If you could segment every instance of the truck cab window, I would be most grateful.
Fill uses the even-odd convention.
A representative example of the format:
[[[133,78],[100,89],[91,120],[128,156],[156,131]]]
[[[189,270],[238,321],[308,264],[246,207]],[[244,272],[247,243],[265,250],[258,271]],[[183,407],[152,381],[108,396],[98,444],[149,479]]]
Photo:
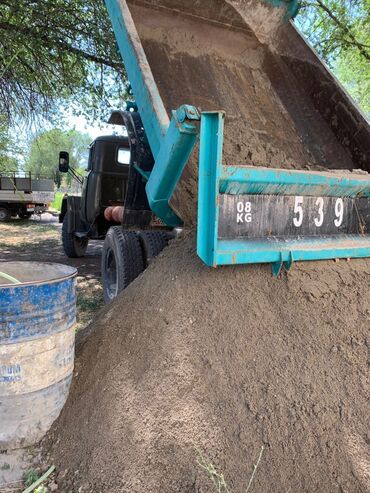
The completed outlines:
[[[118,151],[117,159],[117,163],[120,165],[129,165],[130,163],[130,161],[131,153],[129,148],[119,148]]]

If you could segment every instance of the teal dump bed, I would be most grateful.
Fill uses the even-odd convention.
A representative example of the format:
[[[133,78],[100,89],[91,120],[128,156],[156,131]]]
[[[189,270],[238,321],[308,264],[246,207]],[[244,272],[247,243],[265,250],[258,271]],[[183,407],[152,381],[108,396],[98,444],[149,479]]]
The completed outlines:
[[[287,19],[296,9],[295,1],[228,0],[106,0],[112,22],[155,162],[146,190],[151,210],[169,226],[198,224],[197,249],[202,261],[213,266],[232,263],[273,262],[277,274],[284,262],[288,268],[296,260],[369,256],[370,181],[369,176],[370,134],[368,122],[334,77]],[[200,120],[200,153],[194,146]],[[249,180],[255,173],[257,181]]]
[[[243,13],[242,2],[233,2],[238,8],[224,1],[128,0],[127,5],[138,35],[137,42],[141,43],[161,100],[168,115],[182,104],[191,104],[204,111],[221,110],[226,111],[224,150],[224,164],[263,166],[292,169],[369,169],[370,141],[369,127],[367,121],[322,62],[305,42],[290,22],[278,23],[276,16],[259,26],[253,8]],[[186,222],[194,222],[196,207],[197,160],[196,155],[188,165],[172,201],[174,208]],[[248,17],[250,11],[254,12],[254,19]]]

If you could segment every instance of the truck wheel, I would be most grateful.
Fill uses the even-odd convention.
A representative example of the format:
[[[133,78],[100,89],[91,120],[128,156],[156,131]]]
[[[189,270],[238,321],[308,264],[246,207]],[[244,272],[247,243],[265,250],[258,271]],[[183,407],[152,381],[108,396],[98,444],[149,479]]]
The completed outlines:
[[[10,210],[5,207],[0,207],[0,222],[7,222],[11,220],[11,214]]]
[[[104,242],[101,265],[104,299],[106,303],[110,302],[136,278],[144,269],[143,257],[138,237],[135,231],[123,231],[120,225],[109,228]]]
[[[141,246],[143,253],[145,268],[149,265],[152,260],[168,245],[168,241],[172,238],[169,233],[162,231],[139,231],[138,234],[140,241]]]
[[[20,213],[19,216],[21,219],[30,219],[33,213],[31,212],[27,212],[25,213]]]
[[[82,257],[85,255],[89,240],[86,238],[79,238],[75,236],[74,232],[70,233],[69,230],[69,216],[70,215],[66,214],[63,221],[62,228],[62,242],[64,251],[67,256],[71,258],[77,258]]]

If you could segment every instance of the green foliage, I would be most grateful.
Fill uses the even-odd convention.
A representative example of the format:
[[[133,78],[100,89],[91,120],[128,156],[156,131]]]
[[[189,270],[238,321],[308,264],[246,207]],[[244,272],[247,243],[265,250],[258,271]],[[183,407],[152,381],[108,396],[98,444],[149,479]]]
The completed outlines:
[[[56,111],[62,105],[73,110],[75,114],[83,114],[91,120],[105,119],[112,106],[119,106],[119,101],[127,95],[126,76],[121,59],[117,51],[115,39],[103,0],[1,0],[0,5],[0,117],[6,118],[6,124],[13,123],[19,118],[28,119],[40,115],[46,116],[54,121],[61,117]],[[370,112],[369,92],[370,84],[370,0],[302,0],[302,7],[296,22],[314,46],[336,73],[365,111]]]
[[[0,120],[0,172],[4,172],[17,171],[19,167],[19,158],[17,159],[16,155],[19,150],[17,145],[14,140],[14,138],[10,131],[8,126],[5,122]]]
[[[23,478],[24,484],[25,487],[29,487],[35,483],[39,478],[39,474],[33,469],[30,469],[25,473]]]
[[[62,202],[64,195],[64,193],[62,192],[57,192],[56,191],[54,200],[51,205],[51,208],[56,210],[60,212],[61,210]]]
[[[46,487],[41,485],[42,486],[37,487],[34,491],[34,493],[47,493],[47,489]]]
[[[298,26],[345,86],[349,92],[366,113],[370,113],[370,0],[303,0],[300,12],[296,19]]]
[[[212,482],[214,486],[217,493],[233,493],[226,481],[223,474],[218,472],[212,463],[207,459],[203,455],[199,450],[198,453],[197,463],[200,467],[207,475]],[[264,451],[264,446],[262,446],[257,460],[255,464],[253,464],[253,469],[247,486],[244,493],[249,493],[251,489],[252,485]]]
[[[222,473],[218,473],[214,465],[199,452],[198,453],[198,457],[197,462],[201,469],[203,469],[215,487],[215,491],[218,493],[233,493],[230,489],[227,484],[223,474]]]
[[[59,151],[65,151],[69,152],[70,158],[70,164],[73,168],[82,169],[86,167],[88,152],[88,146],[91,142],[91,138],[88,134],[84,134],[75,130],[65,131],[58,128],[40,133],[31,143],[28,157],[26,161],[26,170],[31,172],[37,176],[45,175],[50,177],[54,177],[58,166]],[[67,185],[70,185],[71,180],[70,175],[66,175],[67,179]]]
[[[125,74],[121,60],[116,48],[115,39],[103,0],[44,0],[40,1],[20,0],[1,0],[0,5],[0,114],[13,123],[16,117],[28,118],[39,114],[57,117],[55,110],[61,102],[85,112],[91,117],[96,117],[101,112],[106,112],[110,101],[121,97],[125,92]]]

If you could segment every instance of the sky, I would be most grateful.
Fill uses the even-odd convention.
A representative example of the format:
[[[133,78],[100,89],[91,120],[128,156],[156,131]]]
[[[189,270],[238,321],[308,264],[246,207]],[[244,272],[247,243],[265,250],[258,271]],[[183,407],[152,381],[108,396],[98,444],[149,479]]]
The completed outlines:
[[[115,125],[103,124],[102,122],[98,122],[94,125],[92,125],[82,116],[77,117],[72,115],[67,115],[66,117],[65,128],[75,129],[81,132],[89,134],[93,140],[99,136],[103,135],[120,134],[124,133],[123,129],[120,125]]]

